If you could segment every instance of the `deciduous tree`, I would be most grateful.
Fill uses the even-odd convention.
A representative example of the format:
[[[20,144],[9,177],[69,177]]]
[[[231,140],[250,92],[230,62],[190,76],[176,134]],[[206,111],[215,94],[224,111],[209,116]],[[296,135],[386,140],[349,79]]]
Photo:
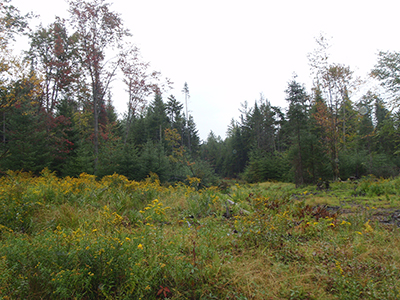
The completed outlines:
[[[80,68],[78,64],[77,50],[77,35],[69,36],[66,27],[65,21],[59,18],[47,28],[41,27],[36,31],[30,35],[30,49],[27,54],[32,66],[39,75],[43,78],[42,87],[43,90],[41,102],[43,107],[48,114],[53,114],[60,98],[69,98],[71,102],[77,89],[76,84],[80,77]]]
[[[128,109],[125,120],[125,131],[124,144],[126,144],[134,117],[139,113],[143,112],[149,96],[155,93],[160,93],[161,89],[157,83],[159,79],[160,73],[155,71],[149,71],[150,64],[142,61],[138,47],[132,47],[127,51],[120,52],[120,65],[123,75],[123,81],[127,87],[126,90],[128,93]]]
[[[324,103],[322,102],[317,103],[315,115],[315,119],[324,129],[326,142],[329,144],[329,153],[333,170],[333,176],[335,180],[339,177],[339,154],[340,138],[342,135],[342,145],[346,144],[346,102],[349,98],[349,93],[358,85],[358,79],[353,79],[353,73],[349,67],[341,64],[336,64],[330,63],[328,50],[330,46],[328,40],[322,35],[316,39],[317,47],[315,51],[309,55],[309,62],[314,79],[314,89],[320,91],[322,99],[324,99]],[[340,122],[342,125],[340,129]],[[342,108],[342,114],[340,111]]]
[[[72,0],[69,2],[71,17],[71,23],[79,38],[79,46],[81,61],[82,65],[88,76],[91,88],[91,99],[93,109],[94,127],[93,139],[95,160],[94,164],[96,173],[97,168],[99,149],[99,122],[101,117],[105,115],[105,96],[110,87],[110,83],[114,76],[117,68],[117,60],[112,63],[106,60],[106,50],[112,48],[116,48],[125,36],[130,34],[123,26],[122,20],[118,14],[110,10],[110,5],[103,0],[94,0],[90,2],[84,1]]]
[[[382,86],[388,90],[391,94],[391,100],[395,102],[392,104],[398,104],[400,100],[400,52],[381,51],[378,55],[378,61],[371,72],[371,75],[379,80]]]

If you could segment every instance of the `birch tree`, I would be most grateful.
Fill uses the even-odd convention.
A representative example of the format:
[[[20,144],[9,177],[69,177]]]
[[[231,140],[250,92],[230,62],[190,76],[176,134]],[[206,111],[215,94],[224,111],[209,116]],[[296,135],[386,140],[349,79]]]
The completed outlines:
[[[342,133],[342,144],[345,148],[346,142],[346,104],[349,99],[350,92],[357,87],[359,80],[353,77],[353,72],[347,65],[331,63],[329,59],[329,53],[330,43],[328,39],[321,34],[320,37],[316,38],[317,48],[308,56],[312,74],[314,75],[314,90],[319,90],[324,102],[318,103],[315,115],[315,120],[324,128],[326,142],[328,143],[329,154],[331,158],[331,162],[335,181],[339,176],[339,157],[340,136]],[[340,115],[340,109],[344,110]],[[341,114],[342,120],[338,120]],[[342,128],[339,128],[341,123]]]

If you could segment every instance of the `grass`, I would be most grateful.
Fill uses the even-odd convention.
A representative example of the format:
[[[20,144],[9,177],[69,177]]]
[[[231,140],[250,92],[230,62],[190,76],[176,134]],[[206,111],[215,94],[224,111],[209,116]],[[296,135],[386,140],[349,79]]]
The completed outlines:
[[[341,182],[331,184],[330,190],[319,190],[310,186],[298,189],[291,184],[267,182],[253,185],[241,184],[197,190],[198,178],[188,178],[188,185],[162,186],[155,175],[142,182],[133,182],[120,175],[108,176],[100,180],[84,173],[78,178],[59,178],[45,169],[40,177],[35,177],[25,173],[11,172],[0,180],[0,299],[398,299],[400,295],[400,248],[399,229],[396,225],[380,222],[376,215],[391,211],[399,204],[400,178],[388,179],[365,178],[357,183]],[[336,213],[338,207],[342,213]]]
[[[305,199],[306,203],[312,205],[319,205],[340,206],[346,208],[350,208],[354,206],[369,207],[377,207],[389,209],[398,208],[400,205],[400,178],[388,179],[378,179],[371,176],[353,182],[351,181],[331,183],[329,190],[319,190],[315,187],[305,187],[297,189],[293,189],[293,193],[297,196]]]

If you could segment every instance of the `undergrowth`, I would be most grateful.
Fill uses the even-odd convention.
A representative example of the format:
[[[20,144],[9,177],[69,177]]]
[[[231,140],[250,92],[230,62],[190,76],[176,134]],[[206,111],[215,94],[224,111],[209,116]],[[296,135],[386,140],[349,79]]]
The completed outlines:
[[[398,299],[400,295],[400,254],[399,229],[393,225],[385,225],[371,219],[370,212],[347,215],[335,210],[309,204],[315,191],[294,189],[292,185],[277,183],[268,183],[253,185],[234,185],[221,189],[217,187],[198,190],[198,178],[188,178],[187,185],[162,186],[155,175],[142,182],[133,182],[117,174],[99,179],[84,173],[78,178],[59,178],[45,169],[39,177],[19,172],[9,172],[0,181],[0,299]],[[394,195],[400,179],[368,181],[355,186],[345,183],[341,186],[332,185],[336,193],[346,190],[348,195],[361,191],[368,196]]]

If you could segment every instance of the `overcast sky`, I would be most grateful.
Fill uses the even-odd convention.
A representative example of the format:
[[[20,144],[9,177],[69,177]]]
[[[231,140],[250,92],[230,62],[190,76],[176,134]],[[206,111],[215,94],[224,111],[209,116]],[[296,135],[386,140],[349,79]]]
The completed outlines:
[[[190,93],[189,112],[194,118],[201,139],[205,140],[211,130],[224,138],[231,119],[239,116],[240,104],[247,100],[251,106],[260,98],[260,92],[275,106],[286,107],[285,90],[294,72],[298,75],[297,80],[311,90],[311,81],[307,55],[316,48],[315,38],[322,32],[328,37],[332,37],[332,62],[348,65],[361,76],[365,76],[375,64],[379,50],[400,51],[400,45],[398,16],[400,2],[383,0],[376,1],[340,0],[333,1],[313,0],[264,1],[258,0],[204,0],[200,1],[182,0],[114,0],[111,9],[120,14],[126,26],[133,35],[132,40],[141,50],[144,60],[149,61],[154,69],[159,71],[174,82],[174,89],[168,92],[184,103],[184,97],[181,92],[184,82],[188,83]],[[66,1],[61,0],[10,0],[23,13],[31,11],[39,15],[44,26],[55,20],[54,16],[68,17]],[[120,85],[112,91],[115,96],[114,103],[120,113],[126,110],[126,95],[120,91],[124,87]]]

